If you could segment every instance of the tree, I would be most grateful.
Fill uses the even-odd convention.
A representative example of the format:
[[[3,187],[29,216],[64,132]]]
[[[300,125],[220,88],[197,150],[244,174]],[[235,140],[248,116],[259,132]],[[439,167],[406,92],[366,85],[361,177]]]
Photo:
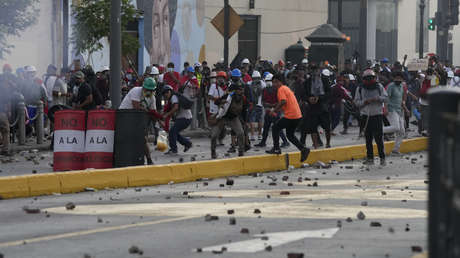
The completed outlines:
[[[106,37],[110,40],[110,16],[111,0],[81,0],[79,4],[73,6],[75,20],[74,29],[72,35],[72,41],[74,44],[78,54],[86,52],[91,56],[91,54],[103,48],[101,40]],[[126,28],[129,23],[135,21],[139,14],[134,6],[130,2],[130,0],[122,0],[121,13],[121,27]],[[122,52],[126,54],[133,54],[138,50],[139,46],[138,39],[124,31],[122,31]]]
[[[36,22],[39,15],[39,11],[36,7],[35,4],[39,2],[39,0],[0,0],[0,59],[4,59],[5,55],[10,53],[10,49],[15,47],[12,45],[8,44],[8,37],[13,36],[19,36],[21,32]]]

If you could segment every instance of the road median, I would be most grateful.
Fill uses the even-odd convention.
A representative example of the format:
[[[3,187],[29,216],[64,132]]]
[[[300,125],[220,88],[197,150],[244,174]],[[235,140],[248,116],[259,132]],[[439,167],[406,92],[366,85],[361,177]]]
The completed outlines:
[[[180,183],[194,181],[204,178],[215,178],[285,170],[290,166],[301,167],[300,156],[298,152],[279,155],[263,155],[204,161],[147,166],[94,170],[49,173],[36,175],[0,177],[0,198],[5,199],[49,195],[59,193],[72,193],[81,192],[89,188],[101,190],[107,188],[120,188],[149,186],[172,183]],[[316,150],[312,151],[306,163],[312,164],[318,161],[327,162],[332,160],[343,161],[361,159],[366,156],[366,148],[364,144]],[[422,151],[427,149],[428,142],[427,138],[416,138],[403,141],[400,152],[405,153]],[[392,149],[394,142],[386,142],[385,147],[387,154]],[[377,154],[376,145],[374,148]]]

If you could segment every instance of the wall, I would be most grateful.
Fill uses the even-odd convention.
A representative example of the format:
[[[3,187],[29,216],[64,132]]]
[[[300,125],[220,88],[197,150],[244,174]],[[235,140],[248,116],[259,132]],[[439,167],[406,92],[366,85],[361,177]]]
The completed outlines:
[[[291,45],[296,43],[300,39],[304,42],[305,46],[309,45],[305,39],[313,30],[306,30],[298,32],[278,34],[271,34],[274,32],[284,32],[304,29],[323,24],[327,22],[327,14],[328,2],[315,0],[291,0],[287,1],[271,0],[255,0],[255,9],[249,9],[249,0],[233,0],[229,2],[239,15],[261,15],[260,22],[260,56],[264,59],[276,61],[280,59],[284,59],[284,50]],[[223,38],[210,22],[213,17],[223,8],[223,0],[206,0],[205,16],[206,32],[206,57],[210,63],[217,63],[223,56]],[[229,46],[229,56],[230,62],[238,52],[238,32],[230,39]]]
[[[44,1],[40,1],[39,6],[40,11],[37,23],[33,25],[21,33],[20,37],[11,37],[8,42],[10,44],[14,46],[11,50],[10,54],[6,56],[4,60],[0,60],[0,67],[7,63],[11,65],[15,71],[16,68],[28,65],[34,65],[37,69],[37,75],[40,76],[45,73],[48,65],[53,62],[53,57],[51,39],[51,29],[53,16],[52,14],[53,6],[52,1],[48,0]]]

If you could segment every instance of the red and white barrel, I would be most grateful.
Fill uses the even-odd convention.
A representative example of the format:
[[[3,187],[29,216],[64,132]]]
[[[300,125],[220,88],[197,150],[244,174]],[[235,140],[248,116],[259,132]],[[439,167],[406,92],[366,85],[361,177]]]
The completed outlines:
[[[85,168],[96,168],[94,169],[112,168],[113,166],[114,133],[115,127],[115,120],[116,112],[113,110],[95,110],[88,113],[84,160]]]
[[[54,171],[80,170],[84,168],[84,162],[83,162],[85,146],[85,131],[86,111],[66,110],[61,111],[57,111],[54,116],[54,156],[53,167]]]

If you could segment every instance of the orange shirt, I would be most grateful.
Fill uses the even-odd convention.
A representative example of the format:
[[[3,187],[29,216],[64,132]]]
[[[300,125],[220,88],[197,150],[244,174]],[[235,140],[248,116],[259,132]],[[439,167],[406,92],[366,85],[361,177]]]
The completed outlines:
[[[302,116],[300,108],[296,98],[294,94],[290,89],[290,88],[284,85],[282,85],[278,90],[277,94],[278,100],[279,101],[285,100],[287,102],[286,103],[282,108],[284,112],[284,117],[287,119],[298,119],[302,118]]]

